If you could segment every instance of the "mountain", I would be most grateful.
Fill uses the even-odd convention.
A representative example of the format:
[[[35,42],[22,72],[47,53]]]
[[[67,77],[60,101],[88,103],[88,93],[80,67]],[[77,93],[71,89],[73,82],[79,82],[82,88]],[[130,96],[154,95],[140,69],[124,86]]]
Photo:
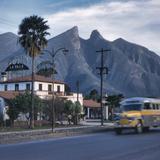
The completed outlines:
[[[70,51],[66,55],[59,53],[55,56],[56,69],[58,73],[56,76],[57,79],[63,80],[71,86],[72,90],[76,91],[76,81],[79,80],[80,84],[80,91],[84,93],[89,93],[93,89],[99,90],[100,84],[100,78],[96,69],[96,67],[100,66],[100,54],[96,52],[102,48],[112,50],[105,54],[104,59],[104,63],[109,69],[109,74],[104,77],[104,92],[107,92],[109,94],[121,93],[128,97],[136,96],[159,97],[160,95],[160,86],[158,82],[160,81],[160,57],[156,54],[146,48],[136,44],[131,43],[121,38],[118,39],[111,42],[103,38],[103,37],[96,29],[92,32],[89,39],[82,39],[79,35],[78,31],[78,27],[73,27],[73,28],[59,35],[48,40],[48,45],[46,49],[50,51],[50,53],[53,48],[56,52],[57,48],[65,47]],[[2,58],[0,56],[1,70],[2,72],[9,62],[16,57],[20,58],[21,54],[24,57],[25,53],[23,49],[19,45],[15,45],[15,42],[17,42],[17,36],[11,33],[7,33],[0,36],[0,45],[3,49],[3,52],[0,51]],[[50,59],[49,54],[45,53],[36,58],[36,65],[40,64],[44,60]],[[27,57],[18,60],[18,61],[22,61],[29,66],[31,66],[30,58]],[[9,44],[5,46],[4,44]]]
[[[8,32],[0,35],[0,49],[1,61],[4,57],[5,58],[11,55],[18,50],[20,46],[16,44],[18,44],[18,36],[10,32]]]
[[[1,34],[0,37],[0,65],[1,63],[0,68],[0,70],[2,71],[5,69],[3,68],[7,66],[9,61],[11,57],[14,57],[15,53],[20,49],[20,45],[18,43],[18,36],[10,32],[6,32],[8,33]]]

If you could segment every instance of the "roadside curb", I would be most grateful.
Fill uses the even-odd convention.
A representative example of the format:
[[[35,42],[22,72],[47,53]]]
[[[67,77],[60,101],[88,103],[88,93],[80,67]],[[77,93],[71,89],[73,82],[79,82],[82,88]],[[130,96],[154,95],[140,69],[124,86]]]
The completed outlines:
[[[110,131],[113,130],[113,127],[109,126],[80,126],[82,127],[78,127],[62,128],[55,128],[53,134],[51,129],[36,130],[30,131],[26,131],[12,132],[8,132],[0,133],[0,144],[6,144],[17,143],[30,141],[34,140],[38,140],[54,138],[61,137],[72,136],[86,134],[102,132]]]

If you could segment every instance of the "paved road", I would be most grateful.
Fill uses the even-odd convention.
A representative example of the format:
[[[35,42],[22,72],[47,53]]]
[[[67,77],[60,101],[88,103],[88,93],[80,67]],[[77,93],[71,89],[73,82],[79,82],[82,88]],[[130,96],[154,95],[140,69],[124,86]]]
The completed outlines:
[[[51,140],[17,144],[11,145],[0,145],[0,160],[116,160],[120,159],[125,160],[156,160],[160,159],[160,129],[156,129],[149,132],[141,135],[131,134],[125,134],[120,136],[116,136],[113,132],[109,132],[96,134],[79,136],[73,137],[63,138]]]

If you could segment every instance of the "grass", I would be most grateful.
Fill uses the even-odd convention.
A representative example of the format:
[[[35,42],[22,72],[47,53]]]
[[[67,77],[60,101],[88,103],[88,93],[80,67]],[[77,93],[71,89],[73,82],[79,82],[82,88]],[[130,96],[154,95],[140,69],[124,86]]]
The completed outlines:
[[[38,130],[43,129],[51,129],[52,128],[51,125],[44,125],[40,126],[35,126],[34,129],[30,129],[30,128],[26,126],[22,126],[18,127],[20,126],[12,127],[0,127],[0,132],[10,132],[23,131],[27,131],[36,130],[40,129]],[[59,128],[64,128],[73,127],[77,127],[81,125],[70,125],[66,124],[68,125],[64,124],[66,125],[62,124],[56,124],[56,126],[54,127]]]

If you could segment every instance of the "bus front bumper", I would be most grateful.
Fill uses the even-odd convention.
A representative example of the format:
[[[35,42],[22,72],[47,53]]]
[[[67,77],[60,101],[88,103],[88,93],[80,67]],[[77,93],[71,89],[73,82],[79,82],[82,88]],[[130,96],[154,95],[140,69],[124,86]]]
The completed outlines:
[[[114,129],[134,129],[135,127],[136,126],[128,125],[123,125],[117,124],[119,125],[115,124],[114,127]]]

